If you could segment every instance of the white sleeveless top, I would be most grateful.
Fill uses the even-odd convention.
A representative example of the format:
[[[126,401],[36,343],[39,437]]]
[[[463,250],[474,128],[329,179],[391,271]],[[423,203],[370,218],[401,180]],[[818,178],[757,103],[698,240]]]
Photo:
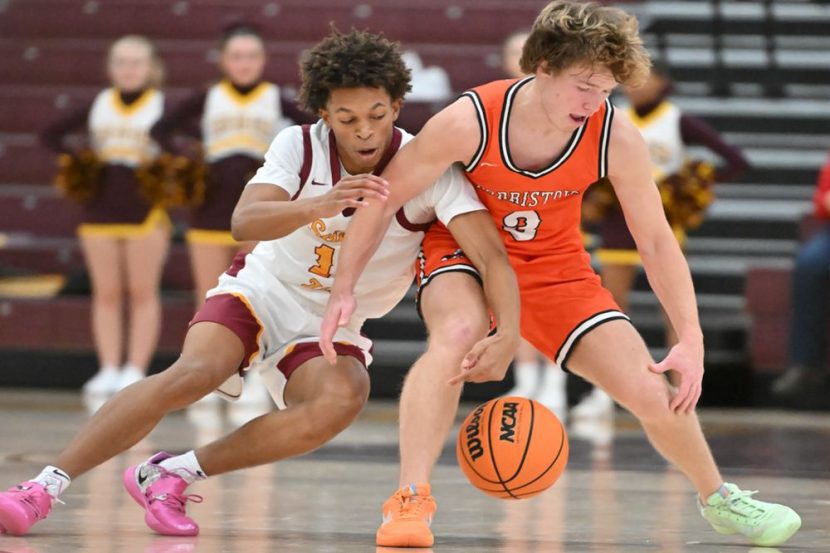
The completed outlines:
[[[271,83],[263,82],[247,94],[241,94],[227,81],[220,81],[208,90],[201,123],[203,140],[207,161],[210,162],[236,154],[242,154],[259,159],[265,154],[279,127],[282,117],[279,88]]]
[[[655,180],[659,181],[667,176],[678,172],[685,162],[686,156],[680,128],[681,111],[677,106],[665,100],[653,111],[641,119],[633,109],[629,109],[628,113],[634,123],[638,128],[648,145],[652,162],[652,173]]]
[[[459,167],[452,167],[437,182],[420,195],[406,203],[394,219],[378,250],[367,265],[355,288],[358,307],[355,319],[377,318],[391,310],[402,298],[413,281],[414,265],[425,230],[437,218],[447,225],[456,215],[485,209]],[[270,272],[310,301],[323,314],[336,272],[339,250],[345,235],[350,218],[341,213],[334,217],[316,220],[283,238],[259,243],[251,254],[270,268]],[[265,163],[247,185],[269,182],[286,190],[292,199],[317,197],[329,192],[341,175],[346,176],[336,152],[336,145],[329,140],[333,135],[323,121],[319,121],[309,129],[313,154],[309,175],[305,182],[299,182],[304,159],[303,135],[301,126],[292,126],[279,133],[266,155]],[[412,136],[396,128],[391,150],[411,140]]]
[[[90,111],[88,122],[92,148],[99,159],[107,163],[117,164],[135,167],[155,159],[159,153],[159,146],[150,138],[149,130],[162,116],[164,107],[164,96],[160,91],[149,89],[130,105],[123,104],[118,89],[108,88],[99,93],[95,99]]]

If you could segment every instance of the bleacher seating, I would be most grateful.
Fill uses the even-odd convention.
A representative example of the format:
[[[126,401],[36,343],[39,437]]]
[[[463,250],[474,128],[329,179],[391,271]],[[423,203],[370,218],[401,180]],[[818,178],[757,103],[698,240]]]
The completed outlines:
[[[239,20],[255,21],[265,31],[270,57],[267,77],[295,87],[298,81],[297,61],[303,50],[327,33],[332,21],[343,31],[353,27],[378,30],[418,51],[426,64],[444,66],[456,91],[499,77],[498,43],[509,33],[529,26],[545,0],[364,0],[290,0],[270,1],[168,0],[8,0],[0,3],[0,51],[4,75],[0,87],[0,234],[9,235],[0,249],[0,266],[51,272],[77,270],[82,264],[77,247],[72,245],[73,209],[48,186],[55,166],[53,156],[38,145],[35,134],[53,119],[90,100],[104,82],[104,55],[112,39],[127,33],[142,33],[157,39],[168,69],[168,95],[174,103],[194,88],[201,87],[215,75],[215,37],[224,25]],[[689,237],[688,254],[698,292],[711,363],[748,363],[750,354],[744,296],[746,275],[752,268],[786,267],[797,244],[797,222],[807,208],[816,171],[830,142],[830,113],[824,100],[830,89],[830,34],[830,9],[826,3],[792,0],[774,3],[775,72],[767,67],[764,14],[752,2],[724,1],[719,40],[714,40],[710,3],[700,0],[628,3],[644,18],[647,44],[662,45],[676,82],[676,101],[682,108],[707,120],[746,151],[754,167],[737,183],[718,187],[718,197],[705,224]],[[388,324],[371,324],[368,331],[378,333],[378,365],[402,370],[421,349],[422,329],[408,304],[391,313]],[[180,243],[173,250],[166,274],[165,321],[174,321],[188,300],[183,290],[189,283],[186,251]],[[88,313],[80,306],[84,300],[76,298],[47,307],[31,304],[32,319],[14,319],[14,326],[71,320],[77,332],[88,332]],[[655,303],[641,275],[634,295],[633,316],[651,345],[659,346],[661,321]],[[720,45],[731,97],[711,97],[711,69],[716,43]],[[399,121],[414,132],[439,106],[408,102]],[[763,97],[771,79],[784,82],[784,97]],[[44,338],[32,347],[63,348],[67,341]],[[1,301],[16,314],[19,300]],[[4,330],[13,319],[1,319]],[[0,351],[9,343],[0,338]]]

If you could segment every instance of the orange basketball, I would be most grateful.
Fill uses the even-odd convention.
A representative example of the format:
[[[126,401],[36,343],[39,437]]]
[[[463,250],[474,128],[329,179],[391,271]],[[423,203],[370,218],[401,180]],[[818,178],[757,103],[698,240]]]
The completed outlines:
[[[505,397],[492,400],[479,406],[468,415],[461,427],[457,441],[456,454],[461,469],[473,485],[486,494],[505,499],[523,499],[537,495],[554,484],[566,467],[569,451],[567,435],[559,419],[548,409],[536,401],[521,397]]]

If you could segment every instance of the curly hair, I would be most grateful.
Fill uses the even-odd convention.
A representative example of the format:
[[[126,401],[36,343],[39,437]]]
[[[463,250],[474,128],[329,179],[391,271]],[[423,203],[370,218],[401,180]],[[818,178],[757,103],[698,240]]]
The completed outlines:
[[[615,7],[604,6],[591,2],[558,0],[549,3],[536,18],[531,32],[525,44],[520,62],[523,72],[534,73],[542,63],[546,63],[548,72],[555,74],[570,66],[582,64],[607,66],[617,82],[631,86],[642,84],[649,74],[650,58],[638,33],[638,24],[636,18]]]
[[[341,88],[374,87],[386,89],[393,101],[402,99],[411,88],[411,73],[403,61],[398,43],[389,41],[382,36],[363,31],[352,30],[349,34],[344,34],[333,28],[331,34],[316,45],[308,52],[301,64],[301,73],[302,83],[299,94],[300,103],[308,111],[316,115],[325,107],[333,90]]]

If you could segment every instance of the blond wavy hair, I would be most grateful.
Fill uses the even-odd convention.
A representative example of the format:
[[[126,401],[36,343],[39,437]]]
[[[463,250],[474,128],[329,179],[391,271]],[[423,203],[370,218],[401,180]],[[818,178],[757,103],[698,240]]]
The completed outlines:
[[[520,62],[523,72],[534,73],[544,63],[548,73],[556,74],[569,67],[577,65],[604,66],[610,70],[617,82],[629,86],[636,86],[643,83],[648,76],[651,64],[649,55],[638,32],[638,24],[636,18],[618,8],[587,2],[556,0],[548,4],[536,18],[530,34],[524,46]]]

